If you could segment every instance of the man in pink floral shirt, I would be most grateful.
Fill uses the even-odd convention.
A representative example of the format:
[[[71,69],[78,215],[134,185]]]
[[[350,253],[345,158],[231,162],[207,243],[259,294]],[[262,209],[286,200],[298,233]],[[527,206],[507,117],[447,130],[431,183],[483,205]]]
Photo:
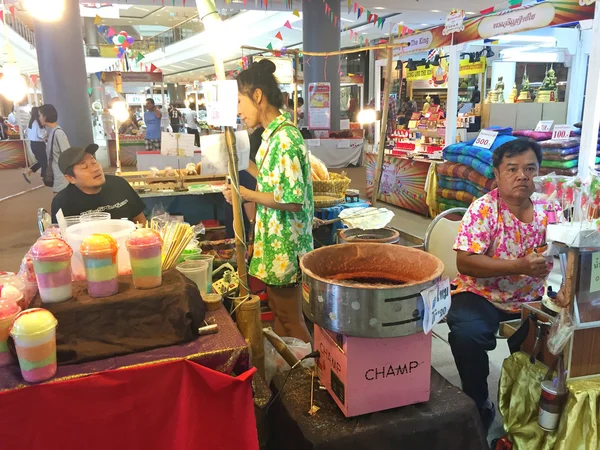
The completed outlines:
[[[457,265],[459,273],[454,283],[457,287],[447,319],[450,328],[449,341],[461,379],[463,390],[477,403],[485,427],[489,427],[494,420],[495,408],[488,398],[487,378],[489,373],[488,351],[496,347],[495,334],[501,321],[518,318],[522,303],[532,301],[544,295],[545,280],[551,269],[545,257],[533,250],[546,244],[546,230],[548,222],[548,211],[555,208],[544,201],[531,198],[534,191],[533,177],[537,176],[542,157],[540,146],[534,141],[515,139],[497,148],[493,155],[494,172],[499,187],[475,201],[464,216],[454,247],[457,253]]]

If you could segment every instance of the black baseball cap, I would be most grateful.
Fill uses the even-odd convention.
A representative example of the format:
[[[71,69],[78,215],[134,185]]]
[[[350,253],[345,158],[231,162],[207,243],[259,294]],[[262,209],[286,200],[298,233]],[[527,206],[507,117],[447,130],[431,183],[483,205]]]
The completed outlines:
[[[66,174],[68,170],[79,162],[83,158],[86,152],[94,156],[99,147],[97,144],[89,144],[85,149],[80,147],[71,147],[65,151],[61,153],[58,162],[58,166],[60,170],[63,174]]]

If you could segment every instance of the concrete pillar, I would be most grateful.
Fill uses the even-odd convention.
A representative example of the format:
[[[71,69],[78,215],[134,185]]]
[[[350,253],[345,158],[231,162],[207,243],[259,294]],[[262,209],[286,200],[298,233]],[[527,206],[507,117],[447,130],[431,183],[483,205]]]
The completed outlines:
[[[36,48],[45,103],[55,105],[59,115],[59,123],[67,135],[72,145],[84,147],[94,142],[93,136],[90,105],[88,101],[81,101],[88,98],[87,81],[79,5],[79,0],[65,0],[65,10],[62,18],[55,22],[47,22],[35,21],[35,28]]]
[[[302,0],[303,47],[306,52],[328,52],[340,50],[340,32],[338,26],[334,26],[329,17],[324,13],[323,4],[315,1]],[[330,104],[331,108],[331,130],[339,131],[340,123],[340,80],[339,69],[340,55],[325,57],[314,57],[304,56],[304,82],[305,102],[309,102],[308,87],[311,82],[329,82],[331,86]],[[341,2],[330,2],[331,12],[340,18]]]
[[[168,83],[167,86],[167,94],[169,98],[170,104],[173,104],[177,102],[177,86],[173,83]]]

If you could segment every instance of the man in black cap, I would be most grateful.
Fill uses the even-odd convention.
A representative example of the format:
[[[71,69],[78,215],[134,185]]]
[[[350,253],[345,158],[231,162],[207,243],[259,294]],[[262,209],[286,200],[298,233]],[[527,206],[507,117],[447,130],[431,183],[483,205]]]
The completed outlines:
[[[95,155],[99,145],[92,144],[84,148],[72,147],[61,153],[58,162],[59,169],[65,176],[69,184],[66,188],[56,194],[52,203],[52,220],[56,224],[56,214],[60,208],[65,216],[76,216],[84,213],[99,212],[109,212],[113,219],[125,218],[143,225],[147,222],[143,212],[145,206],[141,199],[125,179],[118,176],[105,175],[101,166],[96,160]]]

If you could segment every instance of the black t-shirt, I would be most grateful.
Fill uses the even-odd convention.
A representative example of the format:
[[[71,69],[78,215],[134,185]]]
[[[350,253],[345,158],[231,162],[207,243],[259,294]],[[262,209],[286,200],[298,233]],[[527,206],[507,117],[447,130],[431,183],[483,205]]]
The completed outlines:
[[[106,175],[106,181],[101,191],[97,194],[86,194],[72,184],[56,194],[52,202],[52,222],[56,223],[56,214],[60,208],[65,216],[76,216],[83,213],[96,212],[110,212],[112,219],[117,219],[126,218],[130,220],[142,213],[145,208],[143,201],[126,180],[118,176]]]

